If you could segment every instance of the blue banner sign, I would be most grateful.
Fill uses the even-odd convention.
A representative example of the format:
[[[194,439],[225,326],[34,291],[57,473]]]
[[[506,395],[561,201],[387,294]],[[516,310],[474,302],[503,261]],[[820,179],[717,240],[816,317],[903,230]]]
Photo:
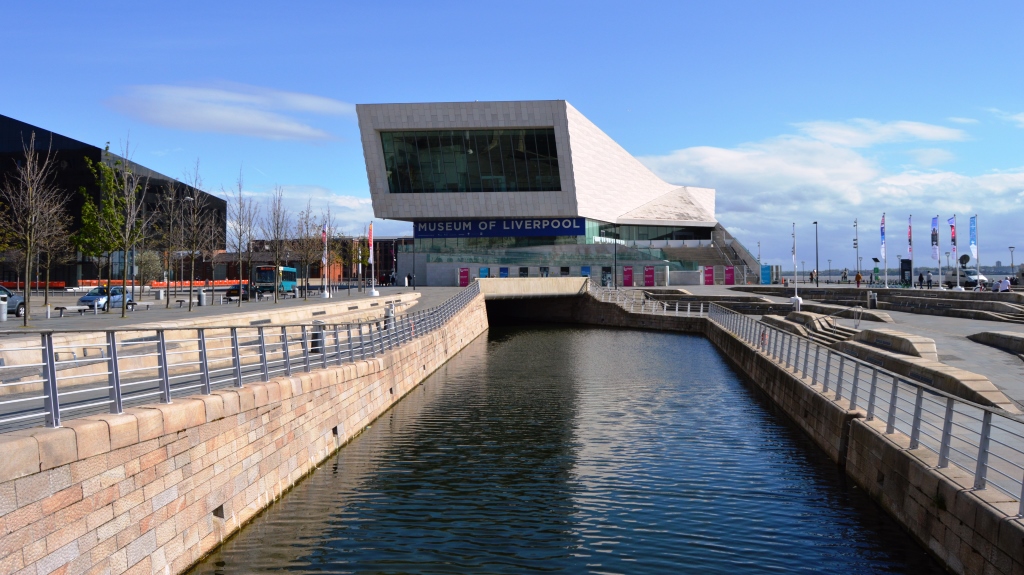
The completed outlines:
[[[507,267],[500,267],[499,270],[499,278],[508,278],[509,276],[509,268]]]
[[[772,280],[771,267],[770,265],[761,265],[760,274],[760,283],[763,285],[770,285]]]
[[[468,219],[414,222],[414,238],[498,237],[549,236],[572,236],[585,235],[585,218],[518,218],[514,219]]]
[[[591,275],[591,267],[589,266],[581,266],[581,277],[590,277]]]
[[[479,270],[479,277],[482,278],[486,278],[490,277],[489,274],[489,268],[487,267],[480,267]]]

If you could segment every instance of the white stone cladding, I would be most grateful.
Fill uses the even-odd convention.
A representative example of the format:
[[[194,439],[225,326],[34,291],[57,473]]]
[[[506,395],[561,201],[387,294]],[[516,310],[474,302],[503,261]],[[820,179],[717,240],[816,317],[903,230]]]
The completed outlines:
[[[663,181],[567,102],[560,100],[545,101],[390,104],[357,104],[357,113],[374,213],[379,218],[403,220],[466,218],[583,217],[606,222],[648,225],[681,225],[714,226],[714,189],[682,187]],[[415,193],[390,194],[389,190],[380,132],[391,130],[491,129],[497,128],[554,128],[562,190],[549,192]],[[624,217],[645,206],[650,206],[640,212]]]

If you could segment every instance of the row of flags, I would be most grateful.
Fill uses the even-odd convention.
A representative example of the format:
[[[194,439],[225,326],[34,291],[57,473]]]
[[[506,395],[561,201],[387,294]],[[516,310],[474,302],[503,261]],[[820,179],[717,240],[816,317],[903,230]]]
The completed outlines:
[[[328,236],[326,223],[324,223],[322,229],[322,240],[323,246],[322,261],[322,265],[326,266],[328,261]],[[373,225],[371,221],[369,225],[368,248],[369,246],[369,263],[374,264],[373,253]]]
[[[977,261],[978,253],[978,242],[977,215],[969,217],[969,247],[972,257]],[[934,216],[931,221],[931,259],[938,261],[940,249],[939,242],[939,216]],[[957,222],[955,214],[947,220],[950,230],[951,252],[955,261],[957,257]],[[883,213],[881,221],[881,242],[880,253],[884,260],[886,256],[886,230],[885,217]],[[907,242],[909,258],[913,260],[912,216],[908,216]]]

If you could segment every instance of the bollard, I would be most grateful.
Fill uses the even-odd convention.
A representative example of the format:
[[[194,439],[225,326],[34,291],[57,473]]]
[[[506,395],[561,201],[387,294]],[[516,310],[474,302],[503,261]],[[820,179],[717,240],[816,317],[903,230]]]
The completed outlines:
[[[48,304],[46,306],[46,319],[51,319],[51,306],[52,305]]]

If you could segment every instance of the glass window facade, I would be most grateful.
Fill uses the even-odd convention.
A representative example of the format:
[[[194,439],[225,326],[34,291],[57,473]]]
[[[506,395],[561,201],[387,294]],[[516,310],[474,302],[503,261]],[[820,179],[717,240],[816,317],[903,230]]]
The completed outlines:
[[[615,238],[626,241],[663,240],[711,240],[713,228],[707,227],[646,226],[634,225],[620,225],[601,223],[599,227],[599,234],[606,237]]]
[[[488,130],[448,130],[389,132],[380,132],[390,193],[506,192],[511,191],[561,191],[560,175],[553,127],[536,129]]]

